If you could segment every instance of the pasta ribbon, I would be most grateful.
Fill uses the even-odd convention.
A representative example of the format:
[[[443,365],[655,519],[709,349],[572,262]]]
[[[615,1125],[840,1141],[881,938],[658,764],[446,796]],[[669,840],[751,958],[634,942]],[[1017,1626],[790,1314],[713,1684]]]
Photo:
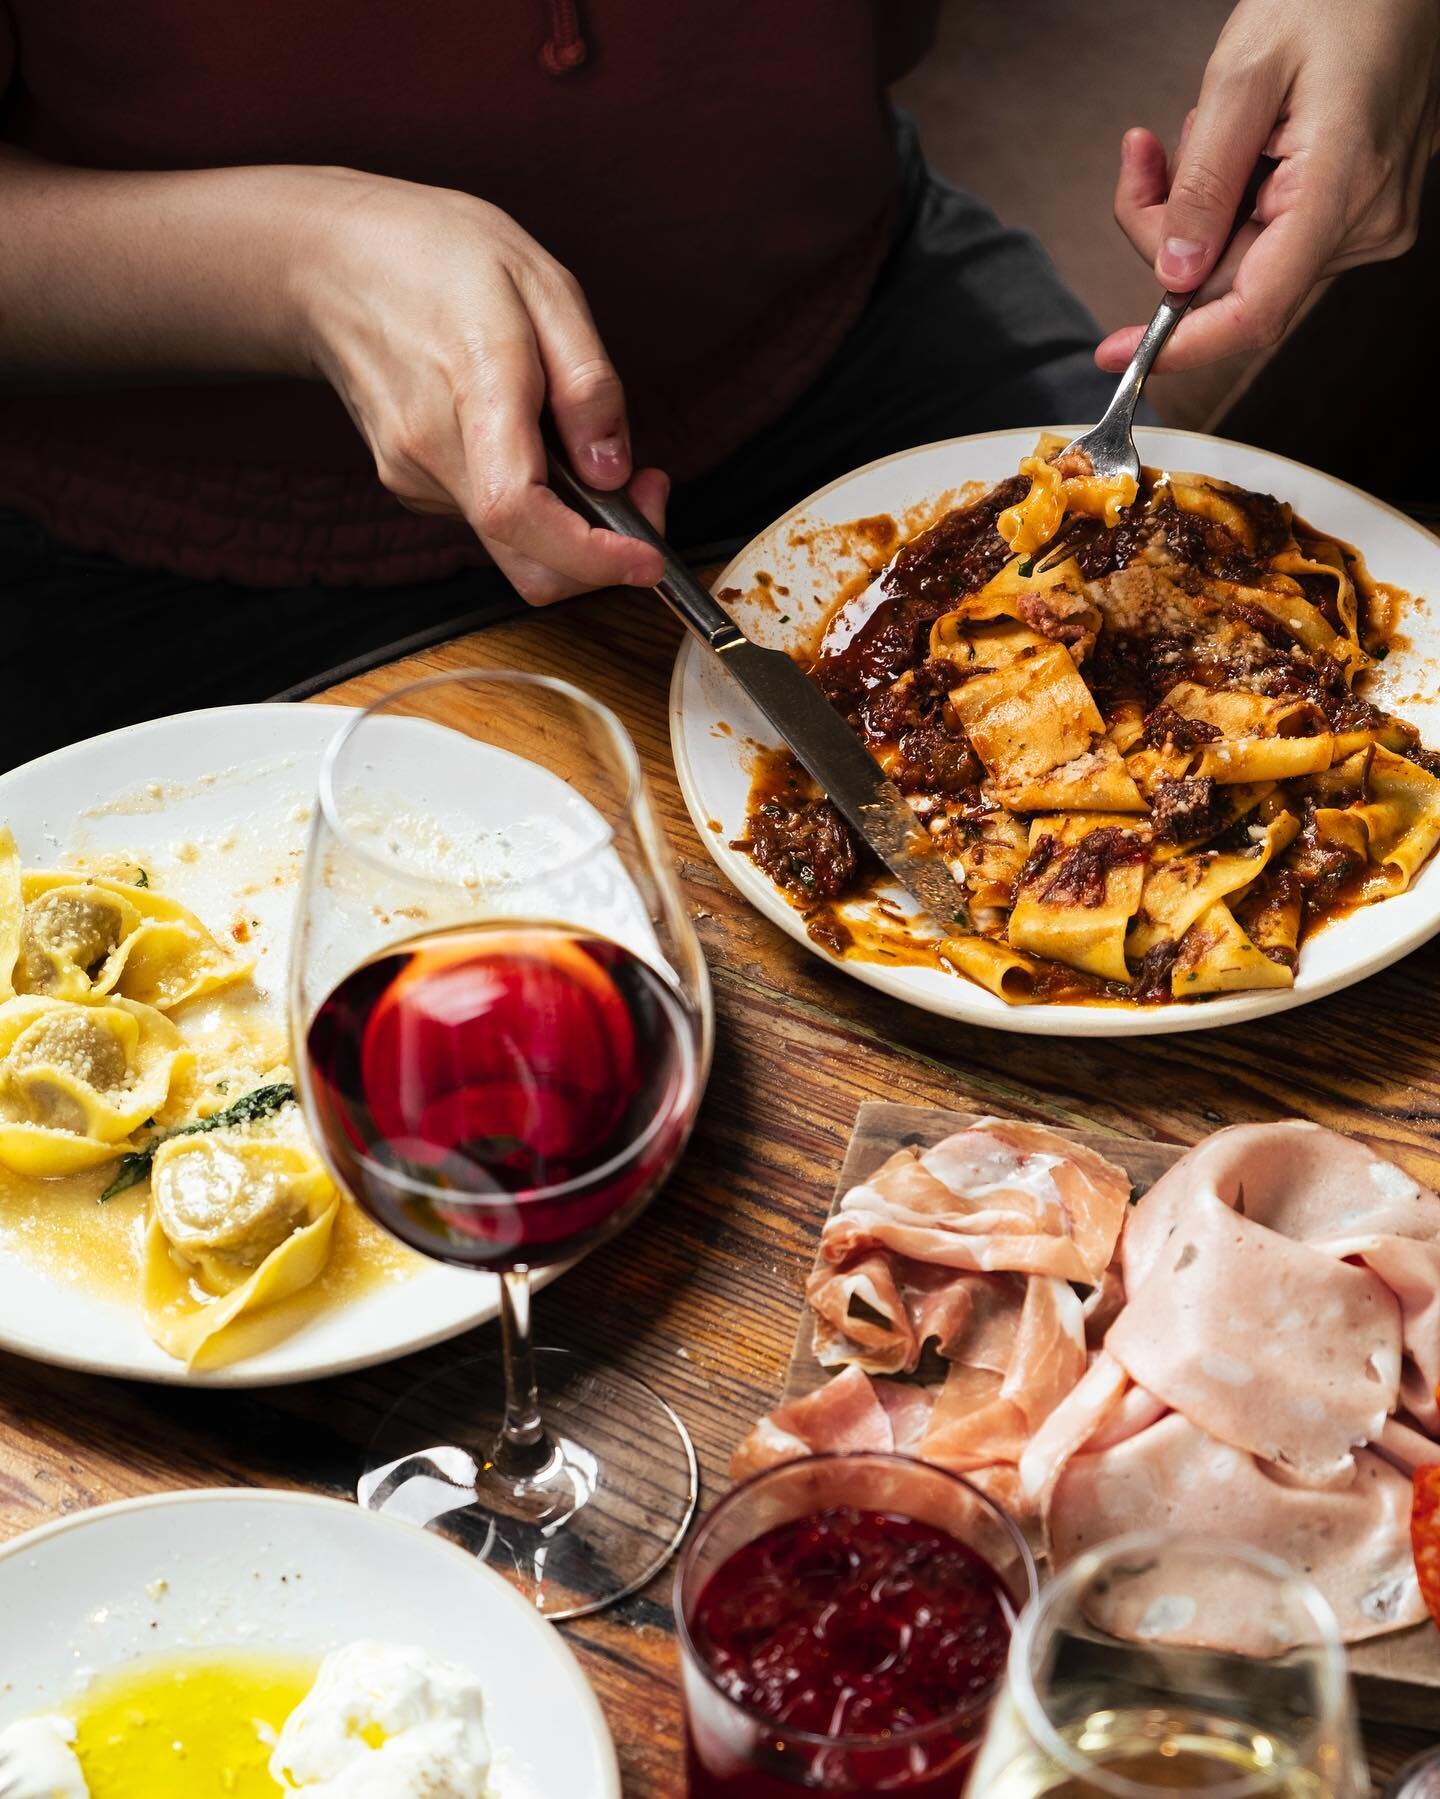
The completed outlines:
[[[939,957],[957,971],[1011,1005],[1034,1004],[1041,996],[1038,989],[1041,970],[1036,960],[1004,942],[973,934],[946,938],[939,946]]]
[[[998,669],[972,677],[954,690],[949,700],[993,782],[998,800],[1013,811],[1029,812],[1062,808],[1143,813],[1146,805],[1113,742],[1105,735],[1105,723],[1064,645],[1047,642],[1044,648]]]
[[[1104,478],[1089,474],[1063,475],[1060,463],[1037,455],[1023,459],[1018,472],[1031,478],[1030,490],[1018,504],[1000,513],[996,528],[1018,557],[1031,557],[1054,538],[1068,512],[1099,518],[1110,528],[1118,523],[1120,513],[1137,499],[1138,484],[1132,475]]]
[[[1287,811],[1263,828],[1249,850],[1230,854],[1205,849],[1157,863],[1147,873],[1135,920],[1126,940],[1126,955],[1136,963],[1160,943],[1181,941],[1194,923],[1219,902],[1247,887],[1294,838],[1299,822]]]
[[[1367,897],[1388,897],[1405,891],[1440,839],[1440,781],[1419,766],[1376,745],[1368,773],[1369,799],[1350,808],[1350,812],[1364,829],[1369,860],[1378,865],[1378,874],[1367,885]]]
[[[1130,976],[1125,957],[1126,928],[1141,902],[1148,849],[1138,833],[1108,817],[1066,815],[1032,820],[1030,835],[1030,860],[1017,888],[1008,926],[1009,946],[1111,980],[1128,983]]]
[[[1266,956],[1244,931],[1226,904],[1217,901],[1191,926],[1181,944],[1171,977],[1171,991],[1176,998],[1245,990],[1292,987],[1294,982],[1293,969]]]

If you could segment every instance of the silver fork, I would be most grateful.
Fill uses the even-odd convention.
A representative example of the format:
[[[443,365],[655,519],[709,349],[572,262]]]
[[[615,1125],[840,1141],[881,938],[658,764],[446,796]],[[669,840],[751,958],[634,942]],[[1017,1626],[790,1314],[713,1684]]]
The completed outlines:
[[[1081,450],[1089,457],[1095,476],[1107,479],[1128,475],[1139,483],[1141,466],[1133,435],[1133,418],[1142,387],[1160,351],[1192,301],[1193,293],[1166,292],[1152,317],[1104,415],[1095,427],[1073,440],[1062,454]]]

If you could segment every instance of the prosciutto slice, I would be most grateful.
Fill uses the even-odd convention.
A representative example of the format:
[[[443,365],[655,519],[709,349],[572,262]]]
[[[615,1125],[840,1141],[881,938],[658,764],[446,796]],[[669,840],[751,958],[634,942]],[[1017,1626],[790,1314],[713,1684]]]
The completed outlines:
[[[1014,1271],[1097,1285],[1110,1265],[1131,1190],[1128,1175],[1096,1153],[1037,1125],[987,1118],[925,1151],[898,1151],[872,1178],[847,1192],[822,1233],[821,1254],[832,1267],[850,1264],[878,1248],[913,1260],[979,1272]]]
[[[1007,1361],[999,1371],[976,1358],[954,1362],[938,1397],[920,1450],[923,1457],[962,1472],[999,1461],[1018,1464],[1032,1434],[1085,1372],[1086,1358],[1082,1304],[1067,1283],[1037,1276],[1025,1284],[1023,1303]]]
[[[876,1250],[835,1268],[821,1261],[807,1283],[807,1299],[816,1316],[813,1347],[822,1366],[855,1364],[872,1373],[891,1374],[915,1370],[926,1342],[933,1342],[940,1357],[958,1357],[1002,1370],[1007,1367],[1025,1287],[1021,1276],[983,1275],[913,1261]]]
[[[1238,1538],[1274,1554],[1317,1582],[1334,1608],[1344,1637],[1351,1642],[1421,1621],[1426,1615],[1408,1543],[1411,1481],[1388,1461],[1368,1450],[1357,1451],[1348,1483],[1323,1489],[1289,1483],[1267,1465],[1208,1434],[1174,1411],[1104,1452],[1078,1454],[1059,1475],[1050,1507],[1050,1547],[1057,1566],[1104,1540],[1129,1531],[1161,1527]],[[1228,1604],[1222,1591],[1178,1595],[1127,1583],[1127,1612],[1094,1620],[1116,1635],[1152,1640],[1163,1638],[1253,1655],[1272,1655],[1285,1646],[1256,1633],[1254,1613],[1239,1591]],[[1190,1624],[1193,1618],[1224,1618],[1224,1634],[1198,1638]]]
[[[1050,1414],[1024,1450],[1018,1463],[1022,1490],[1032,1507],[1047,1502],[1061,1473],[1071,1457],[1093,1441],[1097,1442],[1126,1396],[1130,1380],[1123,1367],[1103,1350],[1097,1353],[1081,1380]]]
[[[901,1421],[908,1441],[917,1440],[923,1423],[897,1399],[887,1408],[880,1390],[892,1383],[874,1383],[857,1367],[843,1372],[809,1394],[784,1403],[760,1421],[733,1453],[730,1468],[732,1478],[742,1479],[785,1461],[820,1452],[878,1451],[891,1452],[897,1450],[896,1421]],[[924,1392],[912,1388],[905,1393],[906,1405],[914,1405],[910,1395]]]

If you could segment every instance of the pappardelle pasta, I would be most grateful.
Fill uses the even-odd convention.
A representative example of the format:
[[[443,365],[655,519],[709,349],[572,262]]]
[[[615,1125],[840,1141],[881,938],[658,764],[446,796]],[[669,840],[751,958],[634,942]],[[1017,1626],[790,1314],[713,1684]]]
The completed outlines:
[[[1414,728],[1363,697],[1363,676],[1385,652],[1401,596],[1371,579],[1358,552],[1303,523],[1284,502],[1201,476],[1145,470],[1141,482],[1107,483],[1048,436],[1015,476],[948,515],[900,549],[880,581],[879,601],[849,631],[829,632],[808,671],[864,739],[929,830],[964,893],[968,910],[935,951],[941,963],[1010,1002],[1162,1003],[1293,984],[1303,941],[1329,917],[1405,891],[1440,839],[1440,757],[1423,747]],[[844,821],[786,754],[766,752],[757,769],[744,848],[808,915],[813,936],[840,955],[872,953],[848,906],[874,875]]]
[[[130,881],[90,873],[22,871],[13,837],[0,825],[0,1180],[37,1215],[72,1199],[76,1178],[90,1180],[81,1202],[113,1219],[114,1255],[135,1257],[135,1299],[156,1344],[192,1368],[223,1366],[275,1340],[276,1305],[319,1280],[329,1260],[342,1200],[310,1144],[276,1034],[250,1032],[248,1053],[214,1049],[214,1020],[199,1017],[196,1002],[214,1000],[244,1014],[250,968],[185,907],[151,889],[142,869]]]

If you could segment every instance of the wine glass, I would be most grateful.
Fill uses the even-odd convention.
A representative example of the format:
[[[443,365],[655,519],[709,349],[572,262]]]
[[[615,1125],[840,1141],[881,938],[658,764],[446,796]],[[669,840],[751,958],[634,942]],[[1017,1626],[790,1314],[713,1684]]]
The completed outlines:
[[[1176,1791],[1202,1791],[1212,1799],[1358,1799],[1370,1789],[1363,1773],[1339,1627],[1327,1602],[1312,1584],[1274,1557],[1239,1542],[1159,1529],[1119,1537],[1077,1557],[1060,1571],[1023,1615],[1011,1642],[1005,1689],[967,1791],[991,1799],[1146,1799]]]
[[[473,1359],[409,1391],[379,1428],[359,1490],[360,1503],[442,1531],[490,1561],[552,1618],[592,1611],[638,1587],[675,1549],[695,1508],[696,1462],[689,1436],[672,1410],[641,1382],[532,1344],[530,1276],[609,1239],[635,1217],[676,1163],[693,1122],[709,1064],[713,1017],[706,969],[630,738],[612,712],[566,681],[537,675],[476,670],[426,679],[394,692],[344,724],[324,758],[300,901],[291,977],[292,1050],[308,1124],[332,1173],[369,1215],[424,1257],[499,1276],[503,1366]]]

